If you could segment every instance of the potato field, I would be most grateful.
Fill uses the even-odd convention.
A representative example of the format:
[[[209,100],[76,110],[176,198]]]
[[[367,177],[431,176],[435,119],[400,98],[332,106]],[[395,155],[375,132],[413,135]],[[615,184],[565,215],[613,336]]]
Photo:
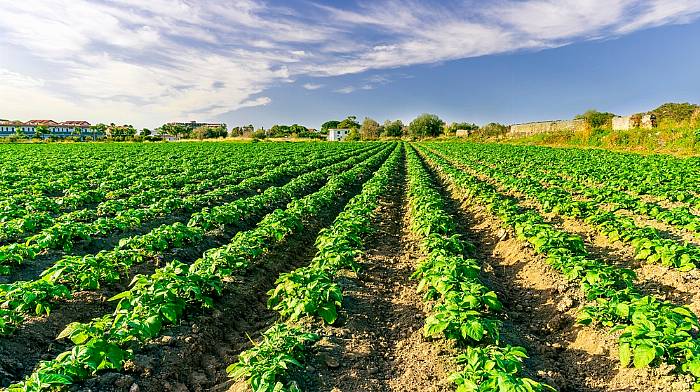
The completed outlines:
[[[229,142],[45,144],[0,145],[0,387],[8,391],[410,391],[506,392],[557,391],[700,391],[700,223],[700,159],[591,150],[450,142],[386,142],[233,143]]]

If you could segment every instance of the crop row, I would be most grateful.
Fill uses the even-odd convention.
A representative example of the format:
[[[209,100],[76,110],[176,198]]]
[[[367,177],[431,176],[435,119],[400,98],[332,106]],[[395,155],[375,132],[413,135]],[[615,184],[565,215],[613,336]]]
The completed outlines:
[[[620,153],[601,150],[560,149],[525,146],[495,145],[470,145],[474,150],[487,154],[494,152],[501,156],[519,159],[533,167],[548,168],[553,174],[566,176],[575,181],[595,188],[603,185],[607,188],[620,191],[630,192],[636,195],[650,195],[656,198],[678,202],[688,206],[700,207],[700,195],[697,191],[700,187],[700,160],[696,158],[677,158],[665,155],[655,155],[645,156],[629,153]]]
[[[403,145],[399,145],[372,178],[364,184],[360,193],[351,199],[329,228],[322,229],[316,239],[317,253],[309,265],[281,275],[276,282],[276,287],[268,292],[268,306],[280,313],[280,320],[264,333],[259,343],[239,356],[239,361],[229,366],[226,370],[233,379],[245,378],[253,390],[262,392],[285,391],[300,391],[299,387],[289,373],[294,367],[299,368],[307,353],[308,343],[315,341],[320,337],[305,327],[296,325],[302,317],[308,316],[332,324],[336,321],[338,309],[342,306],[342,289],[337,281],[339,271],[348,269],[359,270],[358,256],[362,253],[366,236],[373,232],[373,224],[380,198],[387,190],[403,154]]]
[[[429,174],[415,151],[411,148],[408,155],[408,190],[410,230],[417,237],[423,256],[412,277],[419,280],[418,289],[430,305],[430,311],[424,326],[424,336],[431,338],[443,338],[456,341],[458,346],[464,348],[464,352],[457,357],[457,363],[461,365],[460,370],[449,377],[456,384],[458,392],[477,391],[533,391],[554,390],[548,386],[521,375],[523,358],[527,358],[525,348],[502,344],[500,337],[501,322],[497,318],[497,313],[502,310],[502,305],[494,292],[480,281],[481,268],[478,260],[464,257],[465,253],[474,252],[474,246],[457,235],[454,219],[447,212],[445,201],[438,191]]]
[[[171,179],[162,179],[158,181],[150,181],[146,187],[142,181],[126,189],[126,198],[122,199],[113,196],[105,200],[107,193],[94,191],[90,194],[94,196],[89,202],[101,202],[93,209],[77,209],[54,217],[65,205],[65,197],[58,200],[49,199],[45,200],[34,200],[30,206],[25,205],[21,214],[18,210],[13,212],[17,217],[0,222],[0,242],[14,241],[56,224],[64,224],[72,222],[86,222],[93,221],[102,216],[117,214],[122,211],[139,207],[153,203],[161,199],[179,197],[212,189],[236,182],[246,177],[240,175],[246,173],[253,176],[260,168],[252,168],[242,172],[222,176],[214,171],[206,174],[208,178],[200,178],[184,173],[177,174],[183,180],[176,183]],[[45,203],[39,206],[35,203]]]
[[[596,323],[621,332],[619,339],[619,353],[621,366],[625,367],[632,363],[638,368],[663,362],[676,366],[679,371],[700,377],[700,341],[693,335],[700,325],[696,316],[687,308],[640,293],[633,284],[635,276],[633,271],[607,264],[588,255],[583,240],[579,237],[557,229],[545,221],[536,210],[521,207],[517,200],[500,194],[496,187],[455,167],[450,161],[422,147],[422,153],[450,183],[472,202],[482,205],[513,229],[519,238],[532,246],[535,252],[546,256],[549,264],[564,275],[567,280],[578,283],[588,303],[579,316],[579,322],[585,324]]]
[[[155,179],[159,176],[187,172],[193,173],[240,164],[245,156],[255,159],[271,154],[276,155],[289,150],[288,146],[266,146],[242,145],[229,143],[200,146],[190,143],[165,145],[55,145],[51,146],[33,145],[25,146],[5,145],[0,148],[0,155],[4,164],[0,169],[0,206],[4,207],[7,199],[19,195],[23,201],[38,196],[59,197],[90,190],[114,190],[118,194],[122,192],[118,189],[126,188],[147,178]],[[299,146],[292,150],[312,152],[318,148]],[[328,150],[347,150],[347,148],[337,146],[324,148]]]
[[[112,251],[103,251],[94,255],[78,256],[66,256],[44,271],[39,279],[31,281],[20,281],[0,286],[0,334],[10,334],[22,321],[24,316],[32,312],[38,315],[50,313],[51,305],[56,299],[68,297],[72,292],[98,289],[103,283],[116,282],[125,277],[134,264],[143,262],[145,258],[153,259],[156,254],[175,247],[180,247],[187,244],[194,245],[201,242],[206,231],[216,227],[232,226],[239,228],[252,221],[263,213],[285,204],[317,186],[330,175],[346,170],[356,163],[376,154],[374,149],[337,163],[333,164],[338,158],[321,159],[299,166],[300,171],[313,170],[295,178],[283,186],[269,188],[259,195],[238,199],[210,210],[206,209],[194,214],[186,226],[178,222],[170,225],[163,225],[144,235],[123,239]]]
[[[694,233],[700,233],[700,216],[696,215],[686,206],[667,208],[657,202],[644,200],[641,196],[632,195],[616,187],[590,180],[583,179],[579,176],[575,178],[563,174],[557,169],[558,165],[543,167],[541,160],[531,159],[537,153],[528,155],[510,154],[510,147],[481,146],[477,147],[461,148],[455,144],[440,150],[450,150],[459,151],[462,159],[485,164],[502,172],[514,176],[527,177],[539,181],[542,185],[560,187],[576,196],[581,196],[591,200],[599,206],[604,205],[609,205],[613,211],[620,209],[625,209]]]
[[[587,200],[583,201],[574,199],[570,193],[558,186],[551,184],[543,185],[536,176],[525,173],[515,174],[507,174],[509,169],[502,169],[500,165],[495,167],[488,166],[469,160],[460,155],[459,162],[484,175],[506,189],[518,192],[539,202],[544,211],[558,213],[575,218],[580,218],[593,225],[602,234],[612,241],[619,241],[630,244],[634,247],[636,258],[652,263],[656,263],[686,271],[696,268],[700,263],[700,248],[692,244],[682,244],[672,239],[662,237],[658,230],[649,226],[638,226],[633,219],[616,212],[609,212],[602,209],[601,202]]]
[[[385,159],[388,154],[382,153],[371,157],[350,170],[331,177],[326,184],[316,192],[291,202],[285,210],[278,209],[264,217],[254,229],[237,233],[228,245],[206,251],[201,258],[188,266],[175,260],[158,269],[150,276],[140,275],[134,278],[131,289],[114,296],[112,300],[119,300],[115,312],[95,319],[88,323],[72,323],[59,335],[59,339],[68,338],[75,344],[72,350],[62,353],[55,360],[41,362],[35,371],[22,382],[9,387],[9,391],[36,391],[57,386],[70,384],[105,369],[121,369],[125,361],[140,344],[159,335],[165,325],[175,323],[181,319],[186,309],[214,306],[213,296],[221,295],[226,277],[249,270],[258,258],[289,235],[302,229],[305,220],[315,217],[333,205],[339,197],[351,191],[353,185],[359,182]]]
[[[238,196],[249,194],[259,187],[268,186],[288,177],[297,175],[313,168],[313,164],[306,165],[280,166],[265,172],[260,176],[248,178],[238,184],[228,185],[203,194],[195,194],[184,198],[174,197],[162,199],[146,208],[123,211],[113,217],[100,218],[90,223],[72,222],[58,223],[29,238],[26,243],[12,244],[0,246],[0,274],[6,274],[10,272],[11,266],[20,264],[27,260],[33,260],[42,250],[62,248],[66,252],[70,251],[76,242],[82,240],[86,241],[101,238],[112,232],[140,228],[143,223],[161,216],[166,216],[178,211],[185,212],[195,211],[203,206],[225,200],[234,195]],[[337,161],[339,157],[333,157],[328,159],[327,164]]]

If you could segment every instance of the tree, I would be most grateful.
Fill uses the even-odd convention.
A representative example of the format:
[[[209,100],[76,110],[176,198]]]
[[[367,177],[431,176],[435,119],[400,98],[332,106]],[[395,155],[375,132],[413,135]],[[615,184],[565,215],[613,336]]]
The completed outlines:
[[[348,116],[347,118],[338,123],[337,128],[340,129],[348,129],[352,130],[355,129],[355,130],[359,129],[361,125],[356,121],[356,116]]]
[[[340,124],[340,121],[332,120],[323,123],[321,127],[321,133],[326,134],[327,134],[329,129],[337,129],[339,124]]]
[[[111,139],[123,141],[132,138],[136,133],[136,129],[131,125],[118,125],[111,123],[107,128],[106,132],[107,136],[111,138]]]
[[[410,135],[416,137],[431,137],[438,136],[442,133],[442,129],[445,123],[437,115],[425,113],[419,116],[410,123],[408,127]]]
[[[95,140],[98,133],[102,135],[106,135],[107,129],[107,125],[102,123],[97,124],[90,127],[92,131],[93,136],[93,140]]]
[[[612,113],[606,112],[599,112],[595,109],[591,109],[582,114],[576,116],[575,119],[581,119],[585,120],[588,125],[592,128],[612,128],[612,120],[616,115]]]
[[[15,127],[15,132],[14,136],[17,138],[26,138],[26,134],[22,128],[20,127]]]
[[[458,130],[463,130],[474,131],[479,129],[479,128],[476,124],[464,122],[452,122],[447,128],[448,132],[453,133],[454,133]]]
[[[401,137],[404,132],[404,126],[401,120],[393,121],[387,120],[384,122],[382,136],[389,137]]]
[[[153,133],[147,128],[143,128],[140,133],[141,136],[149,136]]]
[[[44,135],[49,134],[49,128],[44,125],[40,125],[35,128],[35,136],[39,138],[43,138]]]
[[[382,126],[375,120],[366,116],[359,130],[360,135],[361,139],[366,140],[374,140],[378,139],[382,132]]]
[[[508,132],[508,126],[498,123],[493,122],[485,125],[486,126],[481,127],[479,132],[484,136],[489,137],[493,136],[497,136],[505,134]]]
[[[196,128],[191,132],[191,136],[200,140],[204,139],[208,137],[208,130],[206,127],[202,126],[197,128]]]
[[[347,136],[344,139],[344,141],[357,141],[361,140],[360,134],[358,130],[359,129],[351,129]]]
[[[687,103],[664,103],[655,109],[649,112],[649,114],[654,114],[660,127],[666,128],[670,128],[692,126],[696,126],[698,117],[700,112],[700,106],[695,104]]]

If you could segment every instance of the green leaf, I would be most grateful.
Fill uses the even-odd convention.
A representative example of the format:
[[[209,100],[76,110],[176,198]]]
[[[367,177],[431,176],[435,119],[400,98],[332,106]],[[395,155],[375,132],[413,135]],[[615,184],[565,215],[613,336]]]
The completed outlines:
[[[695,359],[691,361],[689,361],[686,365],[688,370],[691,374],[697,378],[700,378],[700,359]]]
[[[655,359],[656,355],[656,350],[652,347],[648,345],[638,345],[634,350],[634,360],[633,358],[635,368],[642,368],[647,366]]]
[[[336,321],[337,317],[337,312],[335,304],[331,303],[326,303],[318,308],[318,313],[323,319],[327,324],[332,324]]]
[[[619,351],[619,358],[621,363],[620,364],[622,368],[626,368],[630,363],[632,354],[630,346],[630,344],[625,342],[625,343],[620,344]]]
[[[177,313],[174,309],[170,307],[165,306],[160,309],[163,315],[169,322],[173,324],[176,323],[177,319]]]

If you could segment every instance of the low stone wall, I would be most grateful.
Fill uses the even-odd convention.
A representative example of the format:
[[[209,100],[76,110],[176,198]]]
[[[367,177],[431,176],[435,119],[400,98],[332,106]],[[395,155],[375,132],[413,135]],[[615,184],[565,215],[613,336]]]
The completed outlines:
[[[572,120],[561,120],[516,124],[510,125],[510,129],[509,134],[530,135],[547,132],[568,130],[573,131],[577,131],[585,129],[586,125],[586,121],[581,119],[576,119]]]

